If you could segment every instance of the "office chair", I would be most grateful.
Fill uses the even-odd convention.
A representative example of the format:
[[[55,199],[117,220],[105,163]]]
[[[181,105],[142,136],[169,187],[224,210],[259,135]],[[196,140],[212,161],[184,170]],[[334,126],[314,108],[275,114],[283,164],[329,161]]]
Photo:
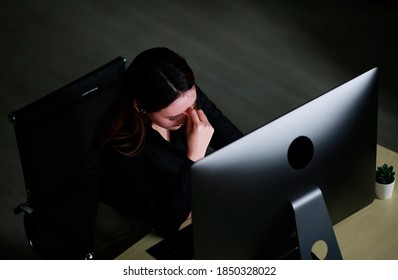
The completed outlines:
[[[13,123],[27,194],[27,201],[14,209],[15,214],[24,213],[24,227],[29,244],[40,259],[90,259],[95,258],[95,252],[93,244],[94,227],[98,201],[97,178],[90,173],[90,150],[97,127],[106,112],[109,108],[120,89],[125,70],[125,58],[117,57],[112,61],[65,86],[26,106],[9,114],[9,120]]]

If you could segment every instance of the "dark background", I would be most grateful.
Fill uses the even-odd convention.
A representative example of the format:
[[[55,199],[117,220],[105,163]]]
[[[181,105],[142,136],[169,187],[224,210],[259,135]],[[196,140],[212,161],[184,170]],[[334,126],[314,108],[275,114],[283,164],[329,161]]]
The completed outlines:
[[[88,0],[84,1],[34,0],[18,1],[4,0],[0,12],[0,108],[1,112],[0,125],[0,218],[0,259],[35,259],[26,241],[21,215],[15,217],[11,209],[26,200],[25,188],[13,128],[7,119],[7,114],[37,99],[100,66],[117,56],[125,57],[128,63],[142,50],[156,46],[166,46],[185,56],[196,74],[198,84],[237,126],[247,133],[313,98],[375,66],[380,68],[379,126],[378,143],[398,152],[398,102],[396,81],[398,40],[397,9],[387,1],[276,1],[272,4],[260,0],[198,1],[175,0],[167,1]]]

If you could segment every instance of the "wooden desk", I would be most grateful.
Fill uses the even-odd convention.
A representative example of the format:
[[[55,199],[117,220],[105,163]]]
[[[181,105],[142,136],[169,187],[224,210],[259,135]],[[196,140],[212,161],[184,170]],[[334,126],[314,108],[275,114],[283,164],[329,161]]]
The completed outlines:
[[[383,260],[392,259],[398,259],[398,200],[397,187],[395,187],[393,197],[387,200],[380,200],[376,198],[373,203],[344,220],[334,226],[336,236],[344,259],[354,259],[359,260],[363,259],[374,260],[379,259]],[[145,250],[160,241],[160,237],[150,233],[119,256],[116,258],[121,260],[146,259],[154,259]],[[398,154],[381,146],[377,146],[377,166],[386,163],[394,166],[394,170],[398,170]]]
[[[365,260],[363,259],[377,260],[398,259],[398,195],[397,186],[395,186],[392,198],[385,200],[375,199],[373,203],[352,215],[334,226],[336,236],[344,259],[350,259]],[[377,166],[386,163],[394,166],[394,170],[398,170],[398,154],[378,145],[377,152]]]
[[[145,251],[163,239],[154,233],[149,233],[139,241],[133,245],[128,249],[116,258],[118,260],[154,260],[154,258]],[[185,227],[186,226],[192,222],[190,218],[189,220],[185,221],[181,227]]]

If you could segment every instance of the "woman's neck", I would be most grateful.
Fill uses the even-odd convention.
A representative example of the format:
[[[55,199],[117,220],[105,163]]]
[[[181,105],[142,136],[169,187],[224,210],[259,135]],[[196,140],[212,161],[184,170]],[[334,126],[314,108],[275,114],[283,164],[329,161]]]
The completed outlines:
[[[170,131],[166,129],[155,124],[152,124],[152,128],[157,131],[158,131],[161,136],[167,141],[169,142],[170,140]]]

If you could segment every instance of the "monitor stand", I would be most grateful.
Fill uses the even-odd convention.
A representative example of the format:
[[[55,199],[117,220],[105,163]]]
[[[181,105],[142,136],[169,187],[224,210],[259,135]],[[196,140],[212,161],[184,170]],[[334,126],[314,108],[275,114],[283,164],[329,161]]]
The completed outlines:
[[[342,257],[328,212],[321,190],[316,185],[303,193],[295,197],[290,201],[293,207],[294,217],[295,215],[298,242],[301,259],[308,260],[314,259],[314,255],[312,252],[312,248],[315,243],[320,240],[324,241],[327,245],[327,254],[325,259],[334,260],[341,260]]]

